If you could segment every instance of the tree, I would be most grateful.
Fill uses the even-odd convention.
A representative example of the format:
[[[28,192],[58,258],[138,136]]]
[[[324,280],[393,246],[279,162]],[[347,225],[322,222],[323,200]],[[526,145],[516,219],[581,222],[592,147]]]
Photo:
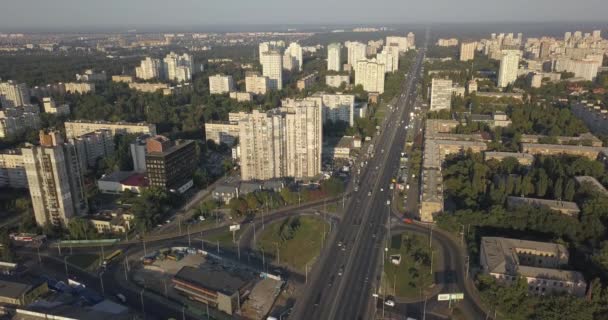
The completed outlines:
[[[98,237],[97,232],[95,228],[94,228],[89,220],[82,218],[78,217],[70,220],[67,227],[69,234],[70,239],[77,240],[88,240],[93,239]]]
[[[574,197],[575,193],[575,182],[573,179],[569,179],[564,190],[564,197],[563,195],[564,200],[568,201],[572,201]]]
[[[165,207],[169,202],[169,196],[164,189],[157,187],[149,187],[151,188],[144,189],[139,197],[135,201],[132,207],[133,213],[135,216],[135,220],[137,227],[144,231],[152,230],[162,219],[166,211]]]

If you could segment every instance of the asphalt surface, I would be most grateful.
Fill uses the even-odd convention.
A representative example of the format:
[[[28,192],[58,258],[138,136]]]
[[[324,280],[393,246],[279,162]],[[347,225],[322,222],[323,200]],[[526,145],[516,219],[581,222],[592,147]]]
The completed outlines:
[[[322,258],[316,268],[310,284],[301,295],[294,308],[293,319],[371,319],[375,310],[373,292],[376,292],[380,281],[378,270],[379,261],[385,246],[385,238],[388,228],[388,219],[390,215],[390,206],[388,202],[391,198],[389,186],[398,169],[400,154],[406,138],[406,127],[409,123],[415,97],[415,85],[420,76],[420,70],[424,58],[425,48],[420,51],[415,62],[406,78],[403,90],[393,108],[387,114],[373,153],[361,175],[359,189],[348,203],[348,207],[326,256],[332,258]]]

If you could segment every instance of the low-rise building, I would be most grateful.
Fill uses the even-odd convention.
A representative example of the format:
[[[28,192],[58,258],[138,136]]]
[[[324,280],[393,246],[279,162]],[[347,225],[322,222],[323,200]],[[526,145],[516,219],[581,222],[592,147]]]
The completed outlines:
[[[600,105],[585,101],[580,102],[572,105],[571,109],[574,115],[583,121],[592,132],[596,134],[608,135],[608,109],[604,108]]]
[[[139,83],[131,82],[133,83],[129,83],[129,88],[140,92],[150,93],[154,93],[158,91],[162,91],[168,89],[169,89],[170,85],[163,83]]]
[[[534,156],[526,153],[506,152],[492,152],[486,151],[484,153],[485,161],[494,160],[501,161],[507,158],[513,158],[517,160],[519,164],[526,166],[531,166],[534,160]]]
[[[133,76],[125,75],[113,75],[110,79],[114,82],[130,83],[134,82],[134,78]]]
[[[527,281],[529,292],[535,294],[567,293],[579,296],[585,295],[587,285],[581,272],[568,270],[563,267],[568,264],[569,254],[565,246],[560,244],[495,237],[482,237],[480,248],[480,262],[483,272],[493,277],[503,284],[514,284],[519,277],[523,277]]]
[[[573,179],[575,179],[579,186],[588,185],[590,186],[597,191],[604,195],[608,195],[608,191],[598,180],[591,176],[577,176]]]
[[[229,203],[231,199],[236,198],[240,195],[239,194],[238,186],[233,184],[222,184],[224,185],[220,185],[216,186],[212,193],[212,196],[214,200],[227,204]]]
[[[43,104],[44,112],[61,116],[68,115],[70,114],[70,108],[68,104],[58,105],[56,105],[55,101],[50,97],[44,97],[43,100]]]
[[[574,137],[564,136],[556,136],[534,135],[522,135],[520,139],[521,143],[541,143],[547,140],[554,140],[557,144],[564,145],[582,145],[596,147],[602,147],[604,142],[592,134],[588,133],[583,133],[578,136]]]
[[[299,90],[305,90],[311,87],[317,80],[317,73],[313,73],[304,77],[299,80],[298,80],[296,85]]]
[[[242,275],[231,274],[227,271],[203,270],[194,267],[184,266],[173,278],[174,289],[185,295],[191,300],[205,304],[224,312],[229,315],[234,314],[240,306],[241,296],[251,288],[253,283],[252,279],[247,279]]]
[[[115,211],[107,211],[98,213],[98,214],[87,216],[87,218],[92,225],[94,226],[98,233],[102,234],[115,233],[124,233],[130,230],[132,226],[135,217],[133,214],[125,212],[122,210]]]
[[[96,72],[91,69],[86,69],[83,74],[76,74],[76,81],[85,82],[107,81],[106,71]]]
[[[75,120],[77,121],[69,121],[64,123],[67,139],[74,138],[88,133],[97,131],[98,130],[107,129],[111,131],[113,135],[125,133],[142,134],[156,135],[156,126],[153,124],[149,124],[144,122],[138,123],[119,122],[97,121]]]
[[[142,189],[148,186],[148,182],[144,174],[130,171],[118,171],[104,175],[97,181],[98,188],[101,193],[112,194],[119,194],[123,192],[128,191],[135,193],[141,193]]]
[[[16,306],[24,306],[29,304],[34,301],[40,296],[48,292],[49,290],[46,281],[41,281],[35,284],[24,283],[10,280],[4,280],[0,279],[0,304],[4,304]]]
[[[601,152],[605,150],[605,148],[599,147],[582,146],[572,145],[541,144],[532,143],[521,143],[521,151],[527,153],[538,155],[559,155],[564,154],[576,156],[580,156],[585,157],[591,160],[596,160]]]
[[[580,212],[578,205],[574,202],[563,201],[559,200],[553,200],[534,198],[529,198],[509,196],[507,199],[507,207],[510,209],[515,209],[522,206],[545,207],[552,210],[557,211],[563,214],[571,216],[577,216]]]
[[[454,134],[450,132],[458,126],[459,122],[454,120],[446,120],[428,119],[425,126],[423,155],[420,196],[421,202],[419,217],[422,222],[434,222],[434,216],[442,212],[444,204],[443,189],[443,180],[441,170],[442,163],[447,155],[462,153],[470,150],[473,152],[481,152],[487,149],[485,138],[478,134]]]
[[[327,86],[332,87],[338,88],[342,86],[342,84],[347,85],[351,84],[350,83],[350,77],[347,75],[326,75],[325,80]]]
[[[523,94],[519,93],[513,93],[493,92],[479,92],[479,91],[475,93],[477,97],[486,98],[498,99],[505,98],[523,101]]]
[[[71,82],[73,83],[69,83],[59,84],[63,86],[63,92],[68,93],[76,94],[80,94],[95,93],[95,85],[94,83],[86,82]]]
[[[252,101],[252,94],[248,92],[234,92],[234,91],[229,93],[230,98],[235,99],[239,102],[248,102]]]

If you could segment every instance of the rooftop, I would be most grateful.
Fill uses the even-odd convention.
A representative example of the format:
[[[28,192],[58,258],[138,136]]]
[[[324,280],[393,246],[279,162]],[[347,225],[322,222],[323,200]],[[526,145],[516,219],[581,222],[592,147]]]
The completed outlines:
[[[536,198],[528,198],[508,196],[507,200],[507,204],[512,205],[526,204],[534,206],[545,206],[550,209],[560,211],[564,213],[576,213],[580,212],[578,205],[574,202],[563,201],[559,200],[552,200]]]
[[[245,279],[232,275],[225,271],[209,270],[204,270],[193,267],[185,266],[175,275],[175,279],[187,282],[211,290],[223,293],[224,294],[230,296],[234,294],[247,283],[248,279]]]
[[[19,299],[33,287],[29,284],[19,282],[4,280],[0,279],[0,296],[13,298],[14,299]]]

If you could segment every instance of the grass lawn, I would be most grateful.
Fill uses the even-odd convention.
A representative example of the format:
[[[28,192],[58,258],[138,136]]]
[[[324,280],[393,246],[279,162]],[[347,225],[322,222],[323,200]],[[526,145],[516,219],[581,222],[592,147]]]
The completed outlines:
[[[409,233],[393,236],[391,242],[385,264],[382,283],[384,290],[387,294],[408,298],[413,298],[420,297],[421,289],[424,290],[434,283],[434,275],[430,273],[430,260],[432,256],[428,244],[428,238],[422,236]],[[395,265],[391,263],[390,256],[401,254],[401,261],[400,265]],[[436,265],[437,257],[433,256],[434,264],[434,268]]]
[[[68,257],[67,262],[73,265],[75,265],[83,269],[91,271],[96,269],[100,264],[100,256],[97,254],[76,254]]]
[[[228,227],[226,227],[227,231],[223,233],[217,235],[209,236],[204,236],[205,241],[208,242],[215,244],[219,241],[220,246],[225,247],[236,247],[235,243],[233,241],[233,233],[229,231],[228,232]],[[237,230],[234,236],[237,241],[239,237],[242,232],[242,230]],[[195,234],[191,235],[195,237]]]
[[[301,217],[282,220],[267,226],[259,238],[257,245],[258,250],[263,249],[266,255],[272,256],[276,263],[277,256],[277,243],[279,248],[280,264],[286,264],[299,271],[304,272],[306,265],[318,256],[322,246],[324,226],[327,232],[330,226],[320,218],[312,217]],[[299,220],[299,225],[295,220]]]

